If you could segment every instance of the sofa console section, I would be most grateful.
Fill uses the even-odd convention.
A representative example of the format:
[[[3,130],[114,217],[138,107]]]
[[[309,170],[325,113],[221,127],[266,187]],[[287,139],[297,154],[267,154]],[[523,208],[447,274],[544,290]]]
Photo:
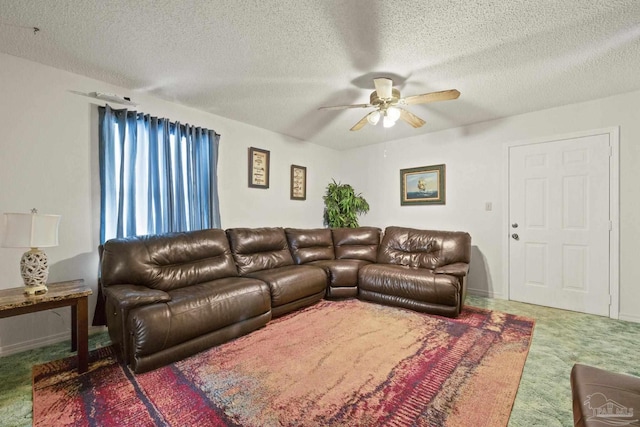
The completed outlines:
[[[310,265],[295,265],[290,251],[284,228],[237,228],[227,230],[231,249],[240,273],[244,276],[262,280],[269,286],[271,293],[271,309],[274,317],[282,315],[297,309],[317,302],[324,296],[327,284],[327,277],[323,269]]]
[[[359,298],[445,316],[454,317],[461,312],[466,295],[466,283],[471,251],[471,236],[464,232],[432,231],[398,227],[387,227],[378,254],[377,263],[364,266],[359,270]]]
[[[258,280],[239,277],[225,232],[218,229],[205,230],[150,236],[141,236],[109,240],[102,246],[101,281],[106,299],[107,323],[112,341],[119,352],[119,357],[138,373],[176,360],[204,349],[214,341],[211,337],[231,339],[265,325],[271,319],[270,292],[266,284]]]

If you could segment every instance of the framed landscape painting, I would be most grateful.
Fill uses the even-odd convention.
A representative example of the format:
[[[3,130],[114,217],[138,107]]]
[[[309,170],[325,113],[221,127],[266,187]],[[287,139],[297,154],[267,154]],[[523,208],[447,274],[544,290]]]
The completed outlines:
[[[446,199],[445,194],[445,165],[441,164],[400,170],[401,192],[401,205],[418,205],[445,204]]]

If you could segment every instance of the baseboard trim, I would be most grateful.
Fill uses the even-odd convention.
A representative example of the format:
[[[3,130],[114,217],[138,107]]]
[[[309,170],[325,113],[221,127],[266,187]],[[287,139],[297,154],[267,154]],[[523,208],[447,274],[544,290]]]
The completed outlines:
[[[0,356],[6,356],[37,348],[62,342],[66,340],[70,340],[70,332],[63,332],[61,333],[49,336],[21,342],[0,347]]]
[[[619,313],[619,315],[618,319],[621,320],[637,323],[640,323],[640,316],[636,315],[621,313]]]
[[[0,346],[0,357],[8,356],[14,354],[29,350],[31,350],[50,345],[57,344],[66,340],[71,341],[71,331],[66,331],[57,334],[28,341],[21,342],[4,346]],[[106,327],[102,326],[92,327],[89,328],[89,335],[106,330]]]
[[[497,292],[489,291],[483,289],[479,289],[467,288],[467,293],[476,296],[499,299],[506,299],[502,294]]]

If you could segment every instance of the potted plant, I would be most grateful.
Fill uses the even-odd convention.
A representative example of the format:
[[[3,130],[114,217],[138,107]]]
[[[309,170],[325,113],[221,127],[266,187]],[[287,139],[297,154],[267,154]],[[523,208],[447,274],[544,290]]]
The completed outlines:
[[[325,206],[324,213],[324,224],[332,228],[343,227],[348,227],[353,228],[358,227],[358,215],[369,212],[369,204],[360,194],[356,194],[354,190],[350,185],[338,183],[334,180],[327,185],[326,193],[323,197]]]

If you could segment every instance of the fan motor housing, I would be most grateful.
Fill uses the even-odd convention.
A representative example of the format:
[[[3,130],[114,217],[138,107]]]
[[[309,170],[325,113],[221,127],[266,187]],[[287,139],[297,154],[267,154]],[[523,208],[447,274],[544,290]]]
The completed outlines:
[[[373,91],[370,96],[370,105],[379,105],[385,103],[389,104],[393,104],[397,103],[401,96],[399,90],[392,88],[392,98],[384,98],[382,99],[377,96],[377,91]]]

